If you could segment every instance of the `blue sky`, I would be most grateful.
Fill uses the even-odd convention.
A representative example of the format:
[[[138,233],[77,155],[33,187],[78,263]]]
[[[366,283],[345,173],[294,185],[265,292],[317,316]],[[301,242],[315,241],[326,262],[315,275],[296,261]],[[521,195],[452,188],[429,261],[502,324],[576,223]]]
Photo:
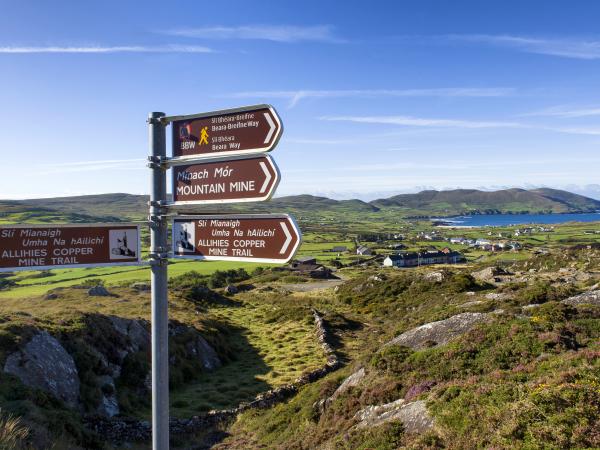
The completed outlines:
[[[548,186],[566,188],[600,198],[600,123],[600,33],[598,29],[600,1],[530,1],[298,1],[158,2],[0,1],[0,149],[2,156],[0,198],[21,198],[113,192],[148,193],[146,116],[149,111],[184,114],[265,102],[275,105],[286,127],[280,144],[272,153],[283,174],[277,196],[304,193],[368,199],[428,188],[492,188]]]

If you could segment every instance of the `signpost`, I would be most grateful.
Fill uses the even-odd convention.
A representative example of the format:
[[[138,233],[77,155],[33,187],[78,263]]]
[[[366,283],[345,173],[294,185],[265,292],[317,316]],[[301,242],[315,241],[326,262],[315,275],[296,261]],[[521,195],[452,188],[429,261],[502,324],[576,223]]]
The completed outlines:
[[[264,214],[266,215],[207,215],[180,217],[175,218],[173,222],[173,255],[177,258],[187,258],[208,260],[248,261],[252,262],[285,263],[292,258],[301,242],[301,233],[294,220],[289,215]]]
[[[278,185],[281,177],[278,169],[271,157],[262,153],[271,151],[279,141],[283,128],[276,111],[268,104],[183,116],[166,116],[158,111],[149,115],[150,154],[148,166],[152,169],[149,223],[151,230],[150,264],[152,269],[151,285],[152,325],[152,439],[154,450],[169,450],[168,302],[167,273],[168,268],[167,217],[173,216],[172,255],[177,258],[284,263],[291,259],[302,241],[299,228],[290,216],[281,214],[245,215],[207,215],[177,216],[178,208],[218,203],[261,201],[270,199]],[[167,202],[166,183],[166,169],[173,169],[173,202]],[[172,125],[173,157],[166,156],[165,129],[168,124]]]
[[[29,225],[10,225],[0,227],[0,272],[23,270],[43,270],[57,268],[64,268],[100,266],[135,265],[140,264],[140,231],[138,225],[117,223],[113,224]]]
[[[279,169],[268,155],[256,155],[258,156],[233,157],[210,162],[190,163],[173,167],[173,198],[176,205],[184,205],[218,203],[258,201],[270,199],[280,180]]]
[[[198,157],[241,154],[271,151],[277,144],[283,129],[281,122],[274,108],[269,105],[258,105],[191,115],[164,117],[164,121],[172,123],[173,157]]]

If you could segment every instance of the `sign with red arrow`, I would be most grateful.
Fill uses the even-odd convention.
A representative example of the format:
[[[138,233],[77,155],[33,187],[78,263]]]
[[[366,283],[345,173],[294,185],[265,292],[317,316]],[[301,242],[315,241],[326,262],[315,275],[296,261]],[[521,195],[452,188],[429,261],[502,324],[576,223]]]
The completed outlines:
[[[263,215],[205,215],[176,217],[173,222],[173,255],[177,258],[187,258],[207,260],[242,261],[274,263],[286,263],[293,257],[301,242],[301,233],[294,220],[289,215],[279,215],[267,214]]]
[[[199,162],[173,166],[173,195],[174,205],[185,205],[238,202],[261,201],[270,199],[279,184],[280,176],[277,166],[268,155],[258,155],[256,156],[236,157],[206,162]]]
[[[162,120],[172,122],[173,138],[173,157],[197,157],[241,154],[263,152],[268,152],[276,146],[283,131],[281,121],[274,108],[269,105],[258,105],[191,115],[166,117]]]

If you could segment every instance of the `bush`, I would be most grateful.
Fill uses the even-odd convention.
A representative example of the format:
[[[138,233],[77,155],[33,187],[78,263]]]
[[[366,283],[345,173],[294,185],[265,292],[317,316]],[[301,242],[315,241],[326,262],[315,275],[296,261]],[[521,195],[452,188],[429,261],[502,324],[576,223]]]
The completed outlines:
[[[0,410],[0,448],[4,450],[11,450],[21,448],[21,445],[29,434],[29,430],[23,425],[20,418],[17,418],[9,414],[7,415]]]
[[[550,301],[559,301],[576,293],[576,289],[572,286],[566,285],[554,286],[545,281],[539,281],[527,287],[521,292],[521,299],[530,304],[541,304]]]
[[[409,348],[404,346],[394,345],[390,345],[384,347],[373,356],[371,360],[371,365],[381,371],[388,372],[396,374],[400,374],[402,370],[404,361],[414,352]]]
[[[208,281],[208,287],[212,289],[225,287],[230,284],[235,283],[242,281],[248,280],[250,277],[246,270],[242,268],[238,269],[233,269],[225,271],[221,271],[217,270],[211,275]]]
[[[472,275],[468,274],[462,273],[454,274],[450,280],[449,287],[449,291],[458,293],[467,291],[471,291],[479,289],[480,285],[476,281]]]
[[[7,279],[3,278],[0,278],[0,290],[3,290],[8,289],[11,287],[15,286],[17,284],[12,280]]]

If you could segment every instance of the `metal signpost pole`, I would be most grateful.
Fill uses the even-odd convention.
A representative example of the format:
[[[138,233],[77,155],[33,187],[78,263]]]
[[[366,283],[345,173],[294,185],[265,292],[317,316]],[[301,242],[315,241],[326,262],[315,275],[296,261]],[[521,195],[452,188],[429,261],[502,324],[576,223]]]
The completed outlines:
[[[160,112],[149,113],[149,145],[151,154],[148,166],[152,169],[149,224],[151,229],[151,247],[149,256],[151,267],[151,301],[152,395],[152,441],[154,450],[169,450],[169,403],[168,350],[168,312],[167,265],[168,249],[167,245],[168,233],[167,222],[165,214],[165,206],[167,201],[166,184],[166,170],[162,163],[166,155],[165,126],[160,119],[166,115]]]

